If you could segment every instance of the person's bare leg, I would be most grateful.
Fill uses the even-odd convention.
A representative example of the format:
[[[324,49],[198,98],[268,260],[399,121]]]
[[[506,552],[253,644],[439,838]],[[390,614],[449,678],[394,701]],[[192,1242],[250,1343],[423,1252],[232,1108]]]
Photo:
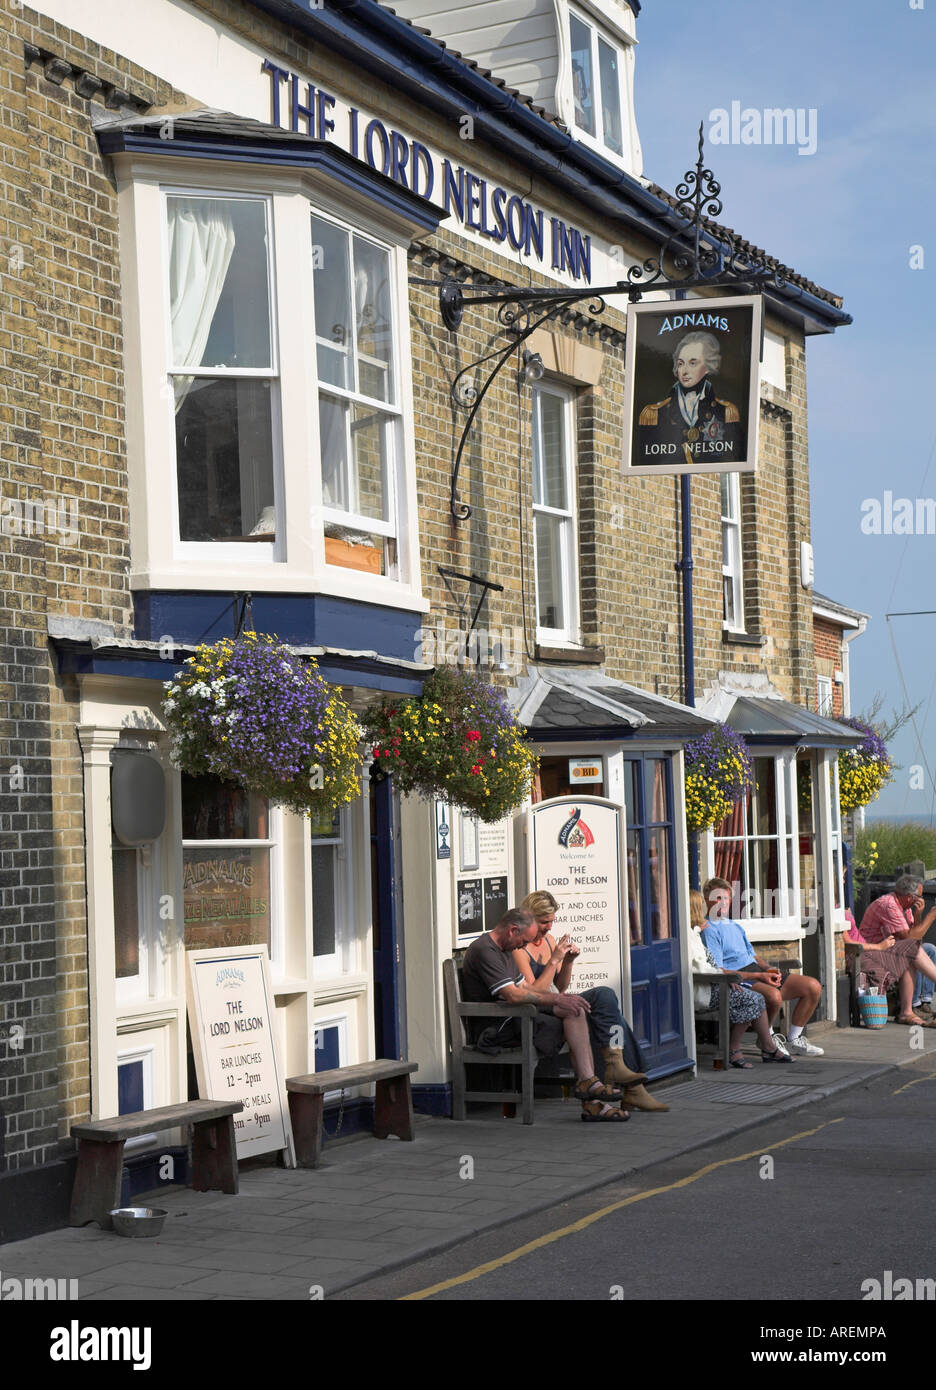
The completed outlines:
[[[766,1012],[769,1028],[772,1026],[780,1010],[781,1000],[781,993],[772,986],[758,982],[753,985],[754,990],[764,998],[766,1005]]]
[[[751,1022],[750,1026],[755,1033],[762,1052],[770,1053],[775,1050],[775,1045],[771,1036],[769,1020],[766,1009],[756,1019]]]
[[[780,999],[787,1000],[794,998],[798,1000],[792,1018],[792,1024],[800,1028],[805,1027],[817,1007],[821,997],[821,984],[811,977],[791,973],[784,982],[780,994]]]
[[[583,1013],[562,1019],[565,1038],[568,1044],[577,1080],[586,1080],[594,1075],[594,1062],[588,1026],[587,1016]]]
[[[911,968],[902,979],[909,975],[912,979],[913,970],[922,974],[936,983],[936,965],[925,952],[921,949],[918,953]]]
[[[747,1021],[731,1025],[729,1040],[729,1047],[731,1052],[741,1051],[741,1040],[749,1025]]]
[[[913,1013],[912,1006],[912,999],[914,984],[913,973],[912,969],[908,969],[901,975],[899,983],[899,1010],[900,1016],[909,1016]]]

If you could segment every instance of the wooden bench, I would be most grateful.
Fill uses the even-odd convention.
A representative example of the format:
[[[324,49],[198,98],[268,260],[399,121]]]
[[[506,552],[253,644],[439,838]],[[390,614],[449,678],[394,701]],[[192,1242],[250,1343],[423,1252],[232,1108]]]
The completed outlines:
[[[410,1075],[418,1070],[418,1063],[383,1059],[286,1079],[286,1086],[298,1166],[315,1168],[319,1165],[323,1139],[324,1096],[328,1091],[375,1083],[374,1135],[381,1140],[392,1134],[407,1142],[414,1139],[414,1119]]]
[[[729,998],[729,988],[719,989],[719,1005],[717,1009],[696,1009],[694,1015],[696,1023],[715,1022],[717,1031],[715,1044],[696,1041],[696,1055],[713,1055],[721,1058],[725,1069],[729,1064],[730,1041]],[[694,972],[692,977],[693,985],[741,982],[741,976],[732,972]],[[787,1033],[796,1002],[788,1000],[782,1002],[778,1020],[782,1031]],[[799,958],[783,958],[772,967],[780,970],[784,980],[788,975],[801,966]]]
[[[192,1125],[192,1186],[197,1192],[220,1188],[224,1193],[237,1194],[238,1174],[233,1116],[242,1110],[242,1103],[235,1101],[198,1100],[71,1126],[71,1134],[78,1142],[78,1160],[69,1219],[70,1226],[81,1226],[96,1220],[104,1230],[112,1228],[110,1211],[120,1206],[124,1143],[129,1139],[180,1126]]]
[[[492,1001],[488,1003],[468,1003],[462,1001],[459,971],[456,961],[450,959],[443,962],[443,976],[452,1059],[452,1119],[466,1120],[466,1101],[521,1102],[522,1123],[533,1124],[533,1078],[538,1058],[533,1041],[533,1026],[536,1008],[530,1004],[508,1005]],[[521,1037],[519,1045],[494,1051],[482,1050],[468,1040],[466,1026],[467,1019],[483,1019],[489,1022],[501,1021],[507,1018],[520,1019]],[[476,1091],[467,1089],[467,1066],[507,1064],[520,1068],[520,1091]]]

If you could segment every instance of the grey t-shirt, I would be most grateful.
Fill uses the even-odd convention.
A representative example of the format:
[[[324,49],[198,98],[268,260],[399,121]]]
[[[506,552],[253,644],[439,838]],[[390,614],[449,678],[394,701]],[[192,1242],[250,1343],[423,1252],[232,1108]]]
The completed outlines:
[[[463,994],[466,1002],[482,1003],[499,998],[500,992],[507,986],[524,984],[522,972],[517,968],[510,953],[503,951],[496,943],[489,932],[470,943],[462,962],[462,984]]]

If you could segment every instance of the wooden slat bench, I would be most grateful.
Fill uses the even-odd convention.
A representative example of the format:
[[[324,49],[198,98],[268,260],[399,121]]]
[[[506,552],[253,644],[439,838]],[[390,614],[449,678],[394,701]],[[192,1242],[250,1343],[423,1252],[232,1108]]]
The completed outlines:
[[[533,1042],[533,1025],[536,1015],[535,1007],[529,1004],[508,1005],[495,1002],[471,1003],[462,1001],[460,971],[457,961],[450,959],[443,962],[443,976],[452,1059],[452,1119],[462,1121],[466,1119],[466,1101],[498,1101],[521,1105],[522,1124],[532,1124],[534,1113],[533,1080],[538,1058]],[[521,1037],[519,1046],[482,1051],[468,1039],[467,1020],[482,1020],[499,1023],[507,1018],[517,1018],[520,1022]],[[521,1089],[485,1091],[468,1089],[467,1068],[471,1066],[505,1064],[519,1068]]]
[[[192,1125],[192,1186],[197,1192],[220,1188],[224,1193],[237,1194],[238,1174],[233,1116],[242,1110],[242,1103],[234,1101],[197,1100],[116,1117],[73,1125],[70,1132],[78,1142],[78,1159],[69,1220],[70,1226],[82,1226],[91,1221],[98,1221],[104,1230],[112,1227],[109,1212],[120,1205],[124,1145],[127,1140],[151,1133],[187,1125]]]
[[[391,1134],[407,1141],[414,1140],[414,1119],[410,1075],[418,1070],[418,1063],[382,1059],[286,1079],[286,1085],[298,1166],[315,1168],[319,1165],[323,1140],[324,1099],[326,1092],[375,1083],[374,1136],[382,1139]]]

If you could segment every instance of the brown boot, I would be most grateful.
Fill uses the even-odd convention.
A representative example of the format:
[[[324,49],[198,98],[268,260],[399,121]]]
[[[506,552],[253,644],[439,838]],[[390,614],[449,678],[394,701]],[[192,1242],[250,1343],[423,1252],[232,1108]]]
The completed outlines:
[[[669,1110],[668,1105],[655,1099],[641,1083],[627,1088],[621,1103],[624,1107],[646,1111],[656,1111],[665,1112]]]
[[[602,1051],[605,1062],[605,1084],[625,1086],[635,1086],[647,1080],[646,1074],[634,1072],[626,1066],[623,1060],[622,1050],[618,1048],[603,1048]]]

